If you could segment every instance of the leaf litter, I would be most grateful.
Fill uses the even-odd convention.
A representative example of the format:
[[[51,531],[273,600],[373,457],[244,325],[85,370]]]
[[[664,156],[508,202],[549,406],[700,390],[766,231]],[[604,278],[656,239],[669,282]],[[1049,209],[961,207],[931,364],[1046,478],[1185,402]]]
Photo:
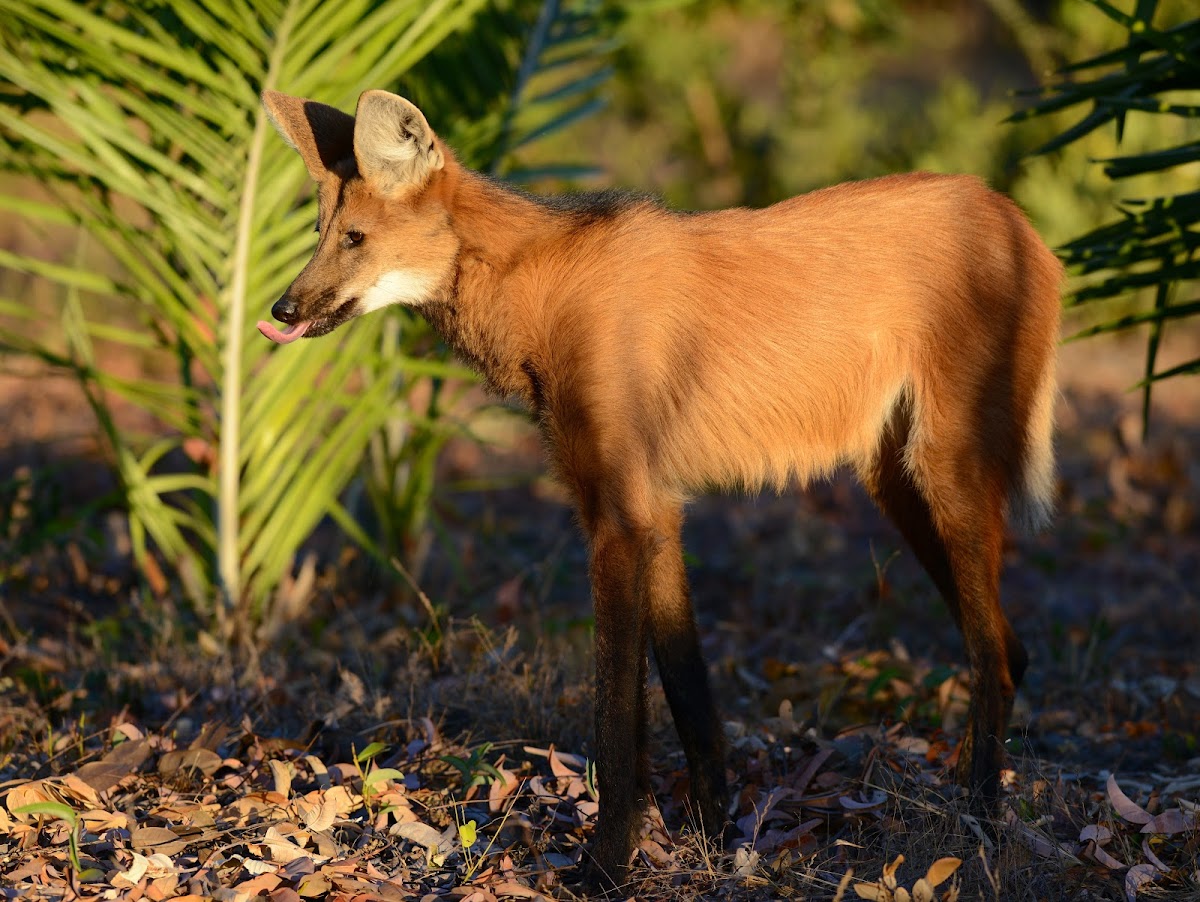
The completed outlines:
[[[326,762],[297,742],[267,741],[247,730],[211,727],[198,737],[218,746],[177,747],[177,737],[124,723],[107,731],[103,753],[59,775],[6,783],[0,813],[0,870],[6,899],[248,899],[465,900],[572,898],[580,892],[575,866],[582,862],[599,806],[590,761],[583,755],[530,745],[499,750],[485,763],[476,750],[443,738],[428,720],[415,739],[391,747],[378,742],[343,761]],[[733,835],[723,850],[704,844],[688,828],[685,772],[681,769],[656,775],[656,799],[635,852],[635,873],[644,893],[745,899],[787,886],[786,874],[806,871],[814,885],[852,887],[857,897],[895,902],[955,902],[961,893],[957,873],[968,854],[942,856],[901,879],[902,853],[874,879],[859,879],[843,850],[856,845],[846,837],[904,829],[901,822],[927,802],[904,796],[916,788],[957,797],[948,779],[951,749],[937,738],[915,747],[903,726],[857,730],[830,741],[728,725],[737,779]],[[1018,815],[1023,792],[1008,811],[1009,835],[1026,844],[1035,858],[1120,873],[1128,902],[1151,887],[1194,882],[1200,835],[1200,807],[1184,797],[1171,806],[1161,792],[1127,794],[1111,773],[1102,788],[1076,783],[1074,800],[1094,817],[1071,839],[1051,837],[1045,829],[1066,807],[1034,820]],[[461,765],[471,760],[487,779],[474,779]],[[790,728],[785,710],[771,724]]]
[[[903,554],[893,567],[886,549],[899,543],[842,483],[755,504],[702,498],[691,521],[726,538],[694,542],[694,589],[727,726],[735,829],[723,849],[697,841],[689,826],[686,772],[657,686],[652,691],[656,809],[639,837],[629,895],[641,898],[797,898],[910,897],[1008,898],[1007,888],[1024,887],[1036,898],[1200,900],[1197,731],[1200,679],[1194,652],[1200,553],[1200,475],[1184,435],[1140,445],[1112,432],[1113,415],[1087,413],[1078,397],[1063,419],[1064,459],[1063,514],[1051,534],[1019,541],[1006,599],[1033,656],[1005,789],[1009,815],[996,826],[972,821],[951,778],[969,694],[964,670],[927,660],[956,661],[953,629],[940,605],[920,606],[931,590]],[[31,632],[0,635],[0,891],[8,898],[429,899],[572,898],[598,808],[587,746],[591,712],[587,679],[554,679],[579,652],[542,659],[513,652],[508,636],[447,622],[433,661],[407,662],[403,635],[422,621],[347,591],[355,579],[316,574],[314,593],[334,609],[320,642],[300,642],[302,663],[253,689],[203,642],[194,674],[160,651],[119,665],[88,663],[76,627],[105,627],[73,568],[48,555],[13,583]],[[582,549],[552,541],[543,561],[533,535],[570,518],[524,493],[494,519],[493,548],[483,547],[478,511],[464,511],[457,536],[482,584],[496,587],[526,635],[578,619],[587,602]],[[887,538],[866,588],[852,550]],[[152,617],[174,653],[179,644],[169,595]],[[959,862],[945,878],[938,862]]]

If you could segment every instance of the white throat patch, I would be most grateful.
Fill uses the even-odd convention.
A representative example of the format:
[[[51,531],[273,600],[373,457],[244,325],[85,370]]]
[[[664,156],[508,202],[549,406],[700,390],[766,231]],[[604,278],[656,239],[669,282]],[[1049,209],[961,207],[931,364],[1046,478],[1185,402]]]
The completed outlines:
[[[393,304],[417,306],[427,301],[434,286],[434,278],[430,274],[411,270],[394,270],[385,273],[360,297],[359,314],[365,314]]]

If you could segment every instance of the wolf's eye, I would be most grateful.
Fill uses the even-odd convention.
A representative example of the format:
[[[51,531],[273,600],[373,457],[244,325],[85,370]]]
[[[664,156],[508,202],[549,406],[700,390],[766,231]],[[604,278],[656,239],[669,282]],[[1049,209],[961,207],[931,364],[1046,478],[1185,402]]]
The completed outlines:
[[[364,238],[363,233],[357,230],[348,230],[345,236],[347,246],[355,246],[360,244]]]

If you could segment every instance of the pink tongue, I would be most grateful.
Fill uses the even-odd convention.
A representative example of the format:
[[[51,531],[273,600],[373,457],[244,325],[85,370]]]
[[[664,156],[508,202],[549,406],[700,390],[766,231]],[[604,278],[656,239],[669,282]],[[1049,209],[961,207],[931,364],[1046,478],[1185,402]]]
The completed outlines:
[[[290,343],[302,337],[311,325],[311,321],[305,321],[292,325],[281,331],[270,322],[260,321],[256,325],[260,333],[272,341],[281,344]]]

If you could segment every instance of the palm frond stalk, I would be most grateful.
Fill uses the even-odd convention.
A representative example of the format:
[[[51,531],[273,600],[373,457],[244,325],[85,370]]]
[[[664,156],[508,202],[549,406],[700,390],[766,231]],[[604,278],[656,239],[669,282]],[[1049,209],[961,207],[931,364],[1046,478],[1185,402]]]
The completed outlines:
[[[258,100],[262,90],[276,89],[351,109],[361,90],[379,86],[407,93],[438,113],[438,126],[471,165],[485,167],[512,149],[510,121],[526,119],[511,96],[530,30],[544,4],[521,0],[348,0],[333,5],[313,0],[209,0],[166,4],[147,0],[0,0],[0,208],[41,239],[36,253],[0,249],[0,351],[35,355],[76,375],[98,419],[129,510],[131,539],[139,561],[155,553],[188,585],[200,612],[227,637],[244,615],[259,609],[291,567],[296,551],[325,516],[349,523],[339,497],[360,470],[365,451],[396,415],[397,395],[418,380],[462,380],[466,372],[440,358],[417,359],[410,352],[429,343],[421,325],[401,310],[365,318],[331,339],[277,354],[252,328],[311,255],[316,206],[302,165],[273,133]],[[162,427],[147,437],[119,427],[116,408],[128,403],[153,415]],[[104,365],[118,355],[138,358],[144,375],[120,379]],[[54,286],[55,298],[32,305],[25,297],[31,284]],[[573,5],[586,18],[595,12],[587,2]],[[425,422],[430,434],[444,435],[441,424]],[[392,465],[403,464],[403,449],[393,449]]]

